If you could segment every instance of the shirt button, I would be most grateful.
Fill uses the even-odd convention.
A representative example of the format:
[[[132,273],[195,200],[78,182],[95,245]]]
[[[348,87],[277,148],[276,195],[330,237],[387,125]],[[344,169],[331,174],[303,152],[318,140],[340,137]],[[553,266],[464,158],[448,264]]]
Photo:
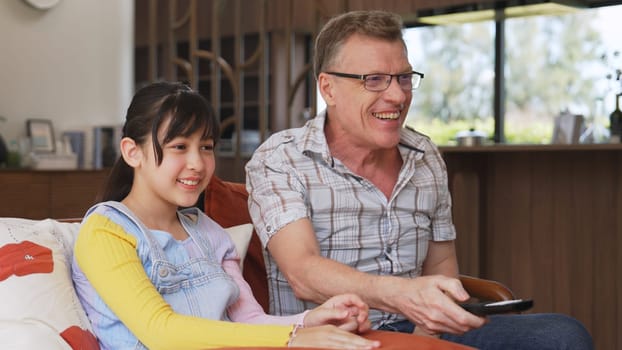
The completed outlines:
[[[161,277],[165,277],[167,276],[169,272],[168,273],[168,269],[164,268],[160,268],[159,271],[159,276]]]
[[[266,228],[267,232],[272,232],[272,227],[268,225]]]

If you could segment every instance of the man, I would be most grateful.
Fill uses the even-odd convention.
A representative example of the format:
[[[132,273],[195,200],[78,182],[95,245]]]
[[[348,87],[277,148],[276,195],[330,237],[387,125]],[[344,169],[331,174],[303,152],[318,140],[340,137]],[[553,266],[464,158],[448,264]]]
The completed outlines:
[[[337,16],[326,24],[316,39],[314,68],[320,92],[327,105],[327,109],[301,128],[282,131],[269,138],[255,153],[246,167],[250,212],[258,233],[267,249],[266,259],[270,290],[271,311],[279,315],[299,312],[336,294],[350,292],[359,294],[371,307],[370,318],[375,328],[423,333],[481,348],[520,349],[574,348],[579,349],[591,348],[591,338],[582,325],[570,318],[559,315],[531,315],[478,317],[463,310],[457,303],[470,298],[459,281],[454,241],[456,235],[451,216],[451,201],[444,162],[435,145],[424,135],[402,128],[414,90],[418,87],[424,75],[409,65],[400,16],[382,11],[356,11]]]

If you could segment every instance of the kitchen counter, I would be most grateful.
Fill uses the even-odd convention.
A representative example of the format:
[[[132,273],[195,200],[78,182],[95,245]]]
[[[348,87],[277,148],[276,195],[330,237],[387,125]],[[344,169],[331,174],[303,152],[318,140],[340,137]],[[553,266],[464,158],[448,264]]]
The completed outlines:
[[[532,152],[569,151],[588,151],[611,150],[622,150],[622,143],[615,143],[613,144],[604,143],[600,144],[523,144],[495,144],[476,146],[440,146],[439,148],[442,153],[479,152],[522,152],[527,151]]]
[[[519,298],[534,298],[533,312],[559,312],[573,316],[582,321],[594,337],[596,349],[622,349],[622,338],[617,333],[622,327],[622,286],[619,282],[622,271],[622,144],[579,144],[575,145],[491,145],[467,147],[440,147],[447,165],[450,188],[452,194],[454,222],[457,230],[456,248],[462,273],[501,281],[510,287]]]

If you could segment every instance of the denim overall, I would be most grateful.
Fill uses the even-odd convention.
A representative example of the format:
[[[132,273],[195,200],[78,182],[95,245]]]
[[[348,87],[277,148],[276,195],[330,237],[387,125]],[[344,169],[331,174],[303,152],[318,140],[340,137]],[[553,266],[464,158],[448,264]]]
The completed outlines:
[[[91,208],[86,215],[97,213],[105,215],[114,222],[122,226],[126,233],[133,235],[137,240],[137,252],[145,270],[154,286],[176,313],[217,320],[230,321],[225,310],[238,299],[239,289],[235,282],[223,269],[221,263],[223,259],[236,255],[235,247],[224,230],[212,220],[196,208],[186,209],[177,213],[181,223],[193,242],[176,240],[166,232],[148,229],[121,203],[112,201],[99,204]],[[73,265],[74,282],[80,299],[91,321],[95,335],[99,338],[101,349],[147,349],[126,327],[105,304],[92,288],[74,260]],[[194,254],[189,255],[187,244],[194,244]]]

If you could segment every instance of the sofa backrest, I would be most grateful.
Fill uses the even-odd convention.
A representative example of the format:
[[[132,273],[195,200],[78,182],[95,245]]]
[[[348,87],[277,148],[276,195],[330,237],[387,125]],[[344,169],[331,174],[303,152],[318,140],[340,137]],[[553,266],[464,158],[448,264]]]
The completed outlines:
[[[204,199],[204,210],[206,214],[225,228],[252,222],[247,207],[248,196],[244,183],[239,183],[224,181],[214,176],[206,189]],[[256,233],[253,231],[246,256],[244,261],[243,274],[244,278],[250,285],[255,297],[267,313],[269,310],[269,301],[268,286],[263,254],[263,247]]]

